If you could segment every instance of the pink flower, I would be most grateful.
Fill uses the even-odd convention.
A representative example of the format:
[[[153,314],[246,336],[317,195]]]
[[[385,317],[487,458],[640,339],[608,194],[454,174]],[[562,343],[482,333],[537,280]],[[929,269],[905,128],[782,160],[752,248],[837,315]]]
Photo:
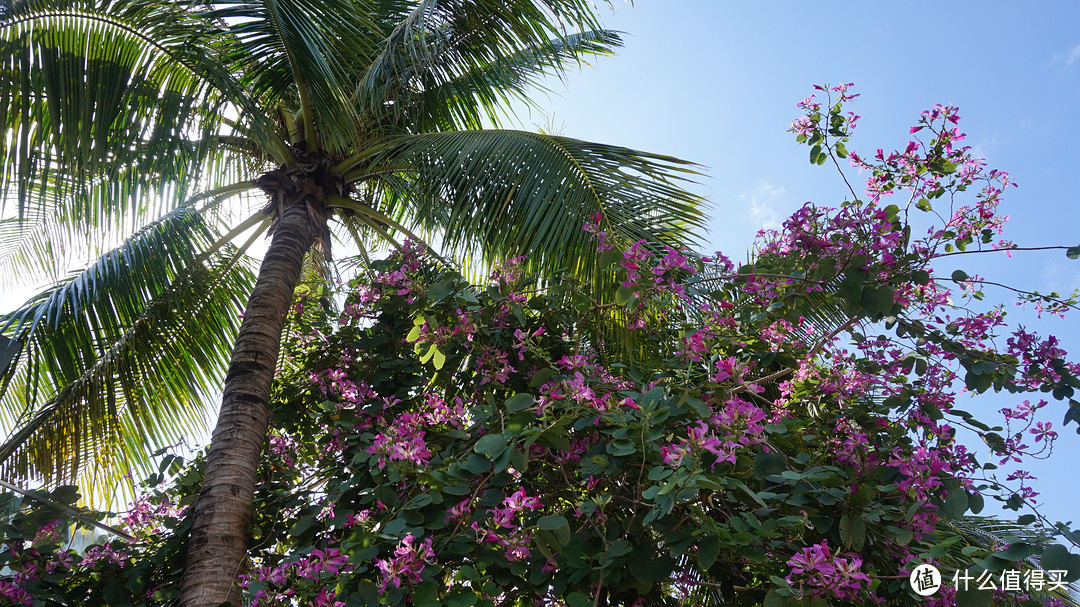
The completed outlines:
[[[376,565],[383,574],[383,580],[379,590],[383,594],[391,583],[396,588],[400,588],[402,583],[415,584],[422,582],[421,576],[426,564],[434,563],[435,555],[430,537],[420,544],[415,543],[417,538],[410,534],[405,537],[396,549],[391,559],[375,559]]]
[[[345,607],[345,603],[336,600],[336,593],[329,592],[325,589],[322,589],[313,601],[308,605],[311,607]]]

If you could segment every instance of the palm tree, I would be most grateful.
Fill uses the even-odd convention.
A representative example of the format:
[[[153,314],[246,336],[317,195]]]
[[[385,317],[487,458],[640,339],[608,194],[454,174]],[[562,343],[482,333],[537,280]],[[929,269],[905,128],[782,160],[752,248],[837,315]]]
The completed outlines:
[[[414,231],[437,238],[446,254],[459,260],[529,254],[530,270],[593,276],[599,255],[581,225],[598,212],[606,231],[619,240],[680,244],[702,223],[699,201],[680,187],[694,168],[673,158],[542,134],[482,128],[544,77],[616,48],[619,37],[601,28],[589,0],[229,0],[207,4],[143,0],[4,0],[0,5],[0,106],[3,205],[0,209],[0,272],[27,282],[56,281],[22,307],[0,318],[0,417],[12,432],[0,449],[0,474],[52,483],[70,480],[89,469],[100,488],[118,470],[147,464],[147,445],[164,445],[203,422],[205,395],[213,393],[231,349],[201,495],[195,508],[182,605],[236,604],[235,582],[245,554],[256,470],[269,421],[267,402],[285,320],[305,259],[313,248],[329,251],[331,219],[362,249],[373,235],[394,242]],[[256,278],[233,241],[254,229],[274,234]],[[270,199],[260,211],[237,220],[231,201],[262,192]],[[62,275],[77,259],[95,259],[86,269]]]

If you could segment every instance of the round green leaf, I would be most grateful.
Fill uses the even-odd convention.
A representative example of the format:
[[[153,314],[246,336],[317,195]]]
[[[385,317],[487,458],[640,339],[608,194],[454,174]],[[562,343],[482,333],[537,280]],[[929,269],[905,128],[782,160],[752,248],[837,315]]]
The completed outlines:
[[[489,434],[479,439],[474,446],[474,451],[486,457],[491,460],[495,459],[505,451],[508,445],[506,438],[501,434]]]
[[[553,531],[564,527],[568,527],[568,522],[566,518],[560,515],[548,515],[543,517],[542,517],[537,521],[537,525],[540,529]]]

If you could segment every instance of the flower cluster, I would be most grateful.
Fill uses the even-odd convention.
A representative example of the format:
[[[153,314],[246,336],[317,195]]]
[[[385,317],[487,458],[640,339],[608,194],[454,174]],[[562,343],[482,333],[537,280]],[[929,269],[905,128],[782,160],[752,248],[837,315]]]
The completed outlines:
[[[430,537],[420,544],[414,535],[407,535],[396,548],[392,557],[388,559],[376,559],[375,563],[382,575],[381,592],[385,592],[391,585],[395,588],[399,588],[404,584],[417,584],[421,582],[425,565],[434,562],[436,556]]]
[[[869,586],[872,580],[862,571],[863,563],[858,555],[839,556],[831,553],[826,540],[822,542],[802,549],[786,562],[790,570],[785,580],[796,592],[797,596],[835,598],[854,602]]]
[[[377,464],[380,468],[385,467],[388,463],[398,461],[407,461],[419,466],[425,466],[432,454],[428,449],[425,440],[425,432],[420,417],[412,413],[402,413],[396,417],[392,423],[375,436],[373,443],[368,447],[367,452],[378,456]]]
[[[521,524],[521,519],[524,512],[539,509],[542,505],[537,497],[529,497],[523,487],[504,499],[500,507],[487,510],[489,517],[483,524],[476,522],[472,523],[471,527],[476,533],[479,541],[504,546],[507,561],[518,561],[528,558],[531,553],[529,546],[532,540],[532,535],[524,530]]]
[[[297,580],[306,580],[310,583],[314,582],[321,587],[310,604],[322,607],[343,607],[344,603],[336,600],[336,593],[327,590],[325,585],[335,586],[335,577],[351,568],[347,555],[334,548],[320,549],[316,548],[303,558],[285,561],[274,566],[266,566],[257,568],[250,573],[242,575],[240,579],[242,587],[253,589],[252,607],[281,607],[293,604],[298,593],[295,587]]]

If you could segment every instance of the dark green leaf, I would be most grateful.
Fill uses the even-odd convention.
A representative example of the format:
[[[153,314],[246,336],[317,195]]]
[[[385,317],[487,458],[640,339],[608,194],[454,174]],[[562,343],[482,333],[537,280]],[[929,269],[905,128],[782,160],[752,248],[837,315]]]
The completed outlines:
[[[947,519],[956,519],[962,517],[967,510],[969,505],[969,499],[967,491],[960,486],[950,490],[941,509],[941,516]]]
[[[697,540],[698,549],[697,556],[697,561],[701,570],[707,570],[715,562],[719,552],[720,546],[719,540],[715,537],[711,536],[703,536]]]
[[[568,522],[566,518],[560,515],[546,515],[537,520],[537,527],[544,530],[552,530],[552,531],[566,527],[568,527]]]
[[[858,515],[849,515],[841,516],[839,530],[841,540],[846,547],[856,551],[861,551],[866,538],[866,523]]]
[[[1040,565],[1042,569],[1048,572],[1055,571],[1064,571],[1064,581],[1069,582],[1080,579],[1080,556],[1069,553],[1068,549],[1061,545],[1055,544],[1044,549],[1040,561]]]
[[[969,509],[972,514],[979,514],[983,509],[985,504],[983,496],[977,491],[969,495]]]
[[[499,456],[505,451],[508,445],[507,440],[502,434],[490,434],[482,437],[478,440],[474,446],[474,450],[491,460],[495,460]]]
[[[1032,546],[1023,542],[1012,542],[1007,549],[994,552],[992,556],[1011,561],[1018,561],[1027,557],[1032,553]]]
[[[791,596],[779,594],[775,588],[767,593],[762,604],[762,607],[798,607],[803,604]]]
[[[767,452],[763,451],[756,456],[754,464],[754,473],[756,478],[762,479],[773,474],[778,474],[785,470],[786,466],[786,458],[781,454],[775,451]]]
[[[535,402],[535,401],[532,395],[525,393],[518,393],[511,397],[505,401],[506,410],[510,413],[514,413],[525,409],[532,406]]]
[[[289,534],[292,536],[299,536],[312,527],[316,521],[315,517],[311,516],[307,516],[300,519],[290,527]]]
[[[566,600],[570,607],[593,607],[593,601],[586,595],[580,592],[572,592],[566,596]]]
[[[416,587],[412,599],[412,605],[437,605],[437,596],[438,586],[433,582],[429,581],[423,583]]]
[[[973,589],[966,591],[960,589],[956,595],[956,607],[991,607],[993,604],[993,593],[988,590],[974,590],[977,585],[974,581],[969,583]]]
[[[532,376],[529,383],[530,387],[539,387],[549,380],[556,372],[555,370],[549,367],[541,369]]]

